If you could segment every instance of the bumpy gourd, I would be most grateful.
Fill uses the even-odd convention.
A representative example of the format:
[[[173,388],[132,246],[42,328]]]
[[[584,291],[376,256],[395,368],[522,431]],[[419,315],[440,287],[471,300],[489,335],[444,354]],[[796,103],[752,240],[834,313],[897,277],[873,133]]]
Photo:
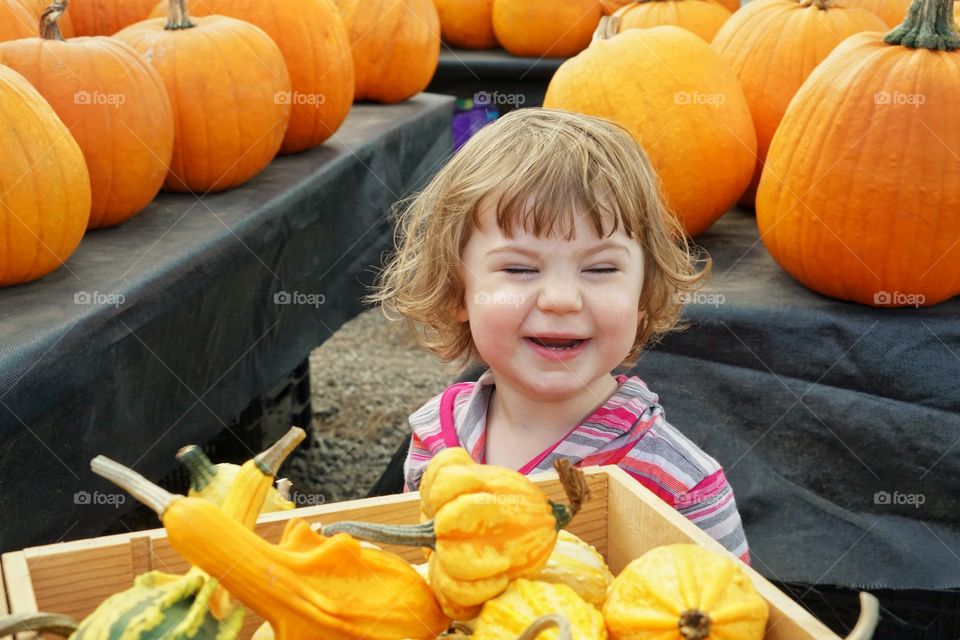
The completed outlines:
[[[750,579],[737,562],[693,544],[674,544],[655,548],[628,564],[613,582],[603,612],[611,640],[705,640],[717,638],[734,638],[738,640],[762,640],[769,614],[768,604],[757,592]]]
[[[426,547],[436,552],[429,554],[429,582],[447,616],[459,620],[467,620],[476,616],[484,602],[502,593],[513,579],[535,577],[546,563],[555,545],[558,530],[570,521],[588,494],[584,476],[564,459],[558,460],[557,468],[571,505],[553,503],[527,478],[516,471],[497,466],[476,464],[465,450],[459,447],[442,450],[429,463],[420,484],[422,524],[403,526],[375,525],[366,523],[342,522],[324,527],[324,535],[345,532],[359,538],[387,543]]]
[[[517,637],[536,619],[544,614],[555,613],[563,615],[569,623],[573,640],[605,640],[607,636],[602,615],[597,609],[585,601],[566,585],[519,579],[510,584],[506,591],[485,604],[477,620],[473,636],[474,640],[508,640]],[[557,636],[557,631],[548,631],[539,637],[545,640],[554,640]]]
[[[559,584],[565,584],[571,588],[582,598],[589,603],[599,608],[605,603],[607,591],[614,578],[604,559],[596,549],[575,535],[565,530],[561,530],[553,551],[546,565],[536,577],[538,581]]]

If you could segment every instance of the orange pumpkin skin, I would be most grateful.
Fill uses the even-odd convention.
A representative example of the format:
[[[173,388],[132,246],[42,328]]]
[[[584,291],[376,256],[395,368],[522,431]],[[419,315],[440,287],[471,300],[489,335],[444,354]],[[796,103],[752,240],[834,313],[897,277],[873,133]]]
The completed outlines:
[[[840,2],[823,10],[814,5],[804,6],[797,0],[755,0],[742,7],[717,33],[712,45],[737,76],[751,110],[757,135],[758,159],[752,180],[740,200],[744,204],[753,206],[769,144],[791,99],[812,70],[844,39],[858,32],[887,30],[884,22],[869,11],[856,7],[848,8]]]
[[[82,152],[69,131],[42,97],[20,74],[0,64],[0,147],[3,157],[0,167],[0,286],[29,282],[54,271],[74,252],[86,230],[91,200],[89,179]]]
[[[73,26],[69,8],[62,13],[57,22],[63,38],[70,38],[75,36],[75,32]],[[43,12],[52,2],[52,0],[22,0],[32,12],[36,19],[35,25],[39,23],[40,17]],[[32,36],[36,36],[38,32],[36,28]]]
[[[289,97],[290,80],[281,52],[267,34],[252,24],[224,16],[213,15],[193,19],[194,28],[165,30],[165,19],[148,19],[118,32],[114,37],[128,44],[147,58],[159,73],[167,89],[175,120],[175,140],[170,170],[163,189],[201,193],[224,190],[243,184],[267,166],[279,150],[290,115]]]
[[[108,37],[99,36],[91,38],[82,37],[64,41],[31,38],[0,44],[0,63],[19,71],[43,95],[70,130],[83,152],[89,172],[92,194],[89,228],[108,227],[124,222],[145,208],[159,191],[168,172],[174,142],[174,121],[166,90],[157,72],[129,47]]]
[[[875,306],[933,305],[960,293],[960,167],[955,154],[960,147],[960,128],[956,127],[960,90],[960,50],[947,52],[887,45],[877,33],[860,33],[845,40],[812,73],[791,102],[772,141],[757,196],[757,221],[762,238],[774,260],[804,285],[827,296]]]
[[[70,0],[68,11],[72,19],[75,35],[80,36],[111,35],[124,28],[139,21],[146,19],[157,0]]]
[[[701,0],[653,0],[628,4],[613,15],[621,17],[620,31],[633,28],[646,28],[663,25],[674,25],[691,31],[709,43],[731,15],[730,11],[718,4]]]
[[[452,46],[467,49],[488,49],[497,47],[497,42],[492,23],[493,0],[434,0],[440,19],[442,39]]]
[[[912,0],[844,0],[844,4],[848,6],[854,6],[866,9],[874,13],[883,19],[888,27],[892,28],[902,23],[905,19]]]
[[[637,0],[600,0],[601,7],[604,15],[611,15],[624,6]],[[740,0],[708,0],[706,1],[718,4],[726,9],[731,13],[736,11],[741,7]]]
[[[565,57],[577,54],[588,46],[601,16],[601,9],[597,0],[493,0],[493,28],[497,39],[505,50],[516,56],[545,57]]]
[[[350,40],[356,80],[355,100],[369,100],[388,104],[404,101],[424,90],[430,82],[438,64],[441,39],[439,16],[432,0],[336,0]]]
[[[19,0],[0,0],[0,41],[5,41],[36,36],[39,32],[39,17],[33,15],[30,9]]]
[[[629,29],[610,39],[594,41],[586,51],[562,64],[553,77],[545,95],[544,106],[599,116],[621,124],[631,131],[645,150],[662,182],[663,195],[691,236],[698,235],[728,210],[747,186],[755,166],[756,138],[749,109],[735,76],[706,42],[688,31],[675,26],[663,26],[646,29]]]
[[[214,13],[211,9],[207,0],[191,0],[189,4],[189,13],[191,17],[202,17],[210,15]],[[169,6],[169,0],[160,0],[151,11],[148,18],[152,18],[167,17]]]

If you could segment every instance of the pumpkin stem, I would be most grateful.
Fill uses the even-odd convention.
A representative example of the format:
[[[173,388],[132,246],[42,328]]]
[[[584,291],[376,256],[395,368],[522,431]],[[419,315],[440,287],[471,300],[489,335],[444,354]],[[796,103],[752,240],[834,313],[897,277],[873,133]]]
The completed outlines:
[[[566,494],[569,505],[560,504],[550,501],[556,521],[556,527],[558,531],[571,521],[581,508],[583,503],[590,498],[590,492],[585,476],[581,470],[573,466],[568,459],[560,458],[553,465],[559,476],[560,482]]]
[[[826,10],[831,7],[835,4],[835,0],[798,0],[800,5],[803,7],[817,6],[816,7],[821,10]]]
[[[12,634],[33,631],[41,631],[53,633],[67,638],[76,631],[78,624],[73,618],[60,614],[41,612],[32,612],[28,613],[19,613],[0,618],[0,638]]]
[[[254,459],[255,463],[264,474],[272,477],[276,476],[280,466],[287,457],[306,437],[306,433],[302,428],[296,427],[291,427],[289,431],[269,448],[257,455]]]
[[[171,503],[184,496],[172,494],[151,482],[135,471],[103,455],[97,455],[91,462],[91,468],[96,474],[109,480],[129,493],[161,516]]]
[[[913,0],[905,21],[886,35],[883,41],[892,45],[900,45],[911,48],[924,48],[932,50],[952,51],[960,48],[960,38],[953,28],[953,0]]]
[[[606,40],[615,36],[620,32],[621,26],[621,18],[616,14],[611,16],[603,16],[592,36],[592,41]]]
[[[878,623],[879,611],[879,604],[877,598],[866,592],[860,592],[859,597],[861,608],[861,613],[855,626],[844,640],[870,640],[873,636],[875,630]]]
[[[678,624],[678,629],[680,634],[684,640],[705,640],[710,637],[711,620],[708,614],[697,609],[690,609],[681,613]]]
[[[566,618],[559,614],[551,614],[542,616],[533,621],[529,627],[516,639],[519,640],[534,640],[538,637],[540,633],[548,629],[555,627],[559,629],[558,640],[571,640],[572,637],[570,625]]]
[[[417,525],[390,525],[351,521],[338,522],[321,527],[321,536],[330,537],[338,533],[346,533],[356,539],[373,542],[406,546],[419,546],[434,549],[436,540],[434,528],[434,522],[432,519]]]
[[[186,0],[168,0],[168,14],[167,21],[164,28],[167,30],[188,29],[196,26],[190,19],[188,13],[188,8]]]
[[[176,458],[188,471],[191,487],[196,491],[201,491],[213,481],[217,473],[217,469],[212,462],[198,445],[193,444],[182,447],[176,454]]]
[[[67,0],[56,0],[51,4],[45,8],[40,17],[39,26],[40,37],[46,40],[53,40],[64,41],[57,20],[62,16],[66,9],[68,4]]]

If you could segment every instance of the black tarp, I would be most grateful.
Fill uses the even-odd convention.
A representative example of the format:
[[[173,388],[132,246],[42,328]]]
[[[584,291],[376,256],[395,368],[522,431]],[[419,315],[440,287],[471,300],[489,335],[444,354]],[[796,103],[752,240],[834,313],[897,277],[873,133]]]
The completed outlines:
[[[173,455],[183,444],[204,442],[220,432],[246,405],[300,363],[306,354],[362,309],[360,301],[384,252],[392,247],[392,227],[385,214],[392,204],[428,179],[449,155],[453,98],[426,94],[393,106],[356,105],[340,131],[323,146],[301,154],[277,158],[264,172],[242,187],[199,199],[190,195],[161,194],[147,210],[119,228],[90,232],[64,267],[37,282],[0,290],[0,551],[96,535],[116,518],[119,492],[88,471],[91,457],[103,453],[156,480],[175,467]],[[129,496],[120,509],[132,508]]]

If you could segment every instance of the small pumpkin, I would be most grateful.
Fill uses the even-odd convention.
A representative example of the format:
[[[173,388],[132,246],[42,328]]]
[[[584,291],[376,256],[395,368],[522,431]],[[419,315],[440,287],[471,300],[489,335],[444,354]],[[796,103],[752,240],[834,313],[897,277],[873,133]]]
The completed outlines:
[[[90,214],[91,196],[89,175],[82,151],[74,138],[49,104],[23,76],[6,66],[0,65],[0,149],[3,155],[0,166],[0,286],[29,282],[52,272],[66,261],[76,248],[84,234]]]
[[[561,530],[558,534],[557,542],[547,563],[536,577],[536,581],[560,584],[565,584],[571,588],[585,601],[599,608],[603,607],[608,589],[614,578],[603,557],[595,548],[567,530]]]
[[[491,465],[477,465],[463,448],[454,447],[442,450],[431,459],[420,483],[422,525],[378,525],[354,522],[340,522],[323,527],[324,535],[348,533],[354,537],[388,543],[428,548],[429,581],[446,615],[455,620],[468,620],[477,616],[483,603],[503,592],[514,579],[535,577],[547,562],[556,542],[558,530],[571,520],[589,494],[582,473],[563,458],[556,465],[571,505],[553,503],[528,478],[513,470]],[[492,531],[497,531],[494,544],[489,540]]]
[[[43,13],[43,30],[40,36],[0,44],[0,62],[22,73],[47,100],[70,130],[83,152],[89,171],[92,200],[88,228],[110,227],[126,221],[144,209],[158,193],[168,171],[174,143],[174,120],[166,89],[160,76],[137,52],[121,42],[104,36],[64,41],[60,36],[58,20],[67,6],[64,2],[53,2]]]
[[[749,105],[757,134],[758,160],[749,186],[739,201],[752,207],[770,142],[790,101],[809,74],[838,44],[851,35],[864,31],[880,31],[886,29],[883,21],[869,11],[834,0],[754,0],[732,16],[713,38],[712,46],[737,76]]]
[[[891,28],[895,27],[904,21],[911,4],[911,0],[843,0],[847,6],[863,8],[872,12],[884,20],[885,23]]]
[[[597,0],[493,0],[492,22],[496,38],[504,49],[515,56],[546,57],[566,57],[574,55],[586,48],[601,16],[601,9]]]
[[[109,36],[128,26],[147,18],[156,0],[72,0],[70,12],[76,36],[95,36],[100,35]]]
[[[69,11],[64,10],[57,21],[57,25],[63,38],[70,38],[76,35],[74,30],[71,16]],[[39,24],[44,11],[52,4],[51,0],[22,0],[32,11],[36,18],[36,23]]]
[[[636,0],[600,0],[601,7],[604,15],[612,15],[622,7],[635,1]],[[732,13],[740,9],[741,5],[739,0],[705,0],[705,1],[720,5]]]
[[[441,35],[443,40],[452,46],[467,49],[488,49],[495,48],[498,44],[493,29],[492,18],[493,0],[434,0],[437,8],[441,26]]]
[[[673,25],[689,30],[709,43],[731,15],[731,12],[719,4],[702,0],[637,0],[622,7],[614,15],[620,18],[619,32],[633,28],[646,28],[662,25]]]
[[[887,34],[873,32],[856,34],[845,40],[812,72],[792,100],[771,143],[757,195],[757,221],[762,239],[774,260],[806,287],[828,296],[874,306],[928,306],[960,294],[960,168],[956,154],[960,146],[960,129],[953,124],[960,93],[960,38],[952,26],[952,0],[915,0],[906,23]]]
[[[757,592],[750,579],[737,562],[693,544],[673,544],[654,548],[627,565],[614,580],[602,613],[611,640],[658,640],[667,638],[681,640],[707,640],[711,638],[735,638],[739,640],[762,640],[769,615],[769,606]]]
[[[19,0],[0,0],[0,42],[35,36],[37,30],[38,18],[33,15],[30,8]]]
[[[575,591],[565,584],[556,584],[518,578],[501,594],[485,603],[475,625],[473,636],[474,640],[512,640],[522,633],[539,617],[548,614],[559,614],[569,623],[572,640],[604,640],[608,637],[603,618],[599,610],[582,599]],[[547,632],[542,637],[556,637],[555,632]]]
[[[149,19],[126,28],[113,36],[141,53],[157,69],[166,86],[176,122],[175,140],[169,173],[163,185],[166,190],[202,193],[225,190],[245,183],[268,165],[280,148],[290,116],[290,79],[281,51],[265,32],[250,23],[224,16],[216,15],[190,19],[185,0],[172,0],[168,19]]]
[[[349,37],[354,65],[356,83],[355,98],[389,104],[404,101],[426,89],[438,65],[441,40],[439,15],[432,0],[336,0],[338,7]]]
[[[735,203],[749,183],[756,163],[756,136],[748,104],[734,74],[707,43],[688,31],[675,26],[629,29],[615,36],[617,18],[607,17],[598,29],[597,37],[587,50],[562,64],[550,81],[543,106],[610,119],[629,130],[644,149],[661,180],[664,197],[691,237],[703,232]]]

